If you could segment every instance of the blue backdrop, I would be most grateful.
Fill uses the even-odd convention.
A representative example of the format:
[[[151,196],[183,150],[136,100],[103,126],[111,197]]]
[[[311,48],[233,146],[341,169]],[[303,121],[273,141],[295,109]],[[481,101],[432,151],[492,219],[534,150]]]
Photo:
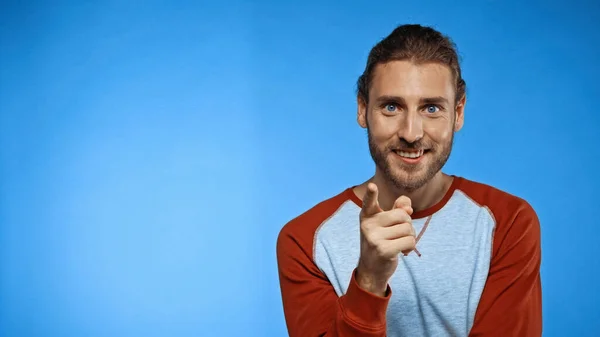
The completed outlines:
[[[456,3],[445,1],[334,2],[306,1],[284,4],[274,1],[232,2],[111,2],[35,2],[28,4],[2,1],[0,12],[0,336],[286,336],[275,261],[275,240],[282,225],[316,203],[368,178],[373,171],[365,133],[356,123],[354,83],[362,71],[370,48],[400,23],[430,24],[452,37],[458,45],[468,87],[465,127],[458,135],[446,172],[495,185],[528,200],[540,214],[543,236],[544,336],[591,336],[600,334],[597,208],[599,139],[598,98],[600,94],[600,4],[589,1],[522,2],[489,0]]]

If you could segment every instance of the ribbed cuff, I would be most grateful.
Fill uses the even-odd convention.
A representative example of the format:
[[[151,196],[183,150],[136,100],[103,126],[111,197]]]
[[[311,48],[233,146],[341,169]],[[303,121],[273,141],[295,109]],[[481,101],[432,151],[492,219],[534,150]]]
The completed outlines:
[[[381,297],[360,288],[356,280],[356,270],[354,270],[346,294],[339,299],[345,316],[355,323],[364,326],[375,328],[385,328],[386,322],[386,313],[389,301],[391,297],[391,289],[388,284],[385,297]]]

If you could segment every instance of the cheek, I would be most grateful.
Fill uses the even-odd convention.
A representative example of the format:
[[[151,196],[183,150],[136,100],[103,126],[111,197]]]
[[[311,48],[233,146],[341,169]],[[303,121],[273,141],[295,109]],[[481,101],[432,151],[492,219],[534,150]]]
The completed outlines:
[[[398,123],[390,118],[384,121],[382,120],[372,120],[370,125],[371,127],[371,132],[373,139],[380,141],[386,141],[393,137],[397,134],[398,130]]]
[[[426,126],[424,129],[425,132],[429,138],[437,142],[442,142],[446,140],[451,138],[453,132],[453,128],[444,123],[442,126],[441,123],[437,125],[435,124]]]

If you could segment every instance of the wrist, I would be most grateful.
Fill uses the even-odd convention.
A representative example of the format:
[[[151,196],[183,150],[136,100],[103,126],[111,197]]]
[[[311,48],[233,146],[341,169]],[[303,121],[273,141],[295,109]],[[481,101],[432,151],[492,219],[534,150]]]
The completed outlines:
[[[359,287],[364,290],[373,294],[381,297],[385,297],[388,289],[388,280],[383,280],[369,273],[361,270],[360,265],[356,271],[356,281]]]

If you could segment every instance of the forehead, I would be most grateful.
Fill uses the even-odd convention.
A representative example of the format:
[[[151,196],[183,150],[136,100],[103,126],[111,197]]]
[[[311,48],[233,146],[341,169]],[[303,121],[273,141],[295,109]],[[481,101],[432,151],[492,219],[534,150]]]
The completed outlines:
[[[369,98],[375,98],[381,96],[400,96],[405,98],[406,100],[440,96],[446,97],[449,101],[454,94],[454,88],[452,74],[449,67],[438,63],[430,63],[418,64],[408,61],[392,61],[387,63],[377,65],[374,71],[374,75],[371,82]]]

